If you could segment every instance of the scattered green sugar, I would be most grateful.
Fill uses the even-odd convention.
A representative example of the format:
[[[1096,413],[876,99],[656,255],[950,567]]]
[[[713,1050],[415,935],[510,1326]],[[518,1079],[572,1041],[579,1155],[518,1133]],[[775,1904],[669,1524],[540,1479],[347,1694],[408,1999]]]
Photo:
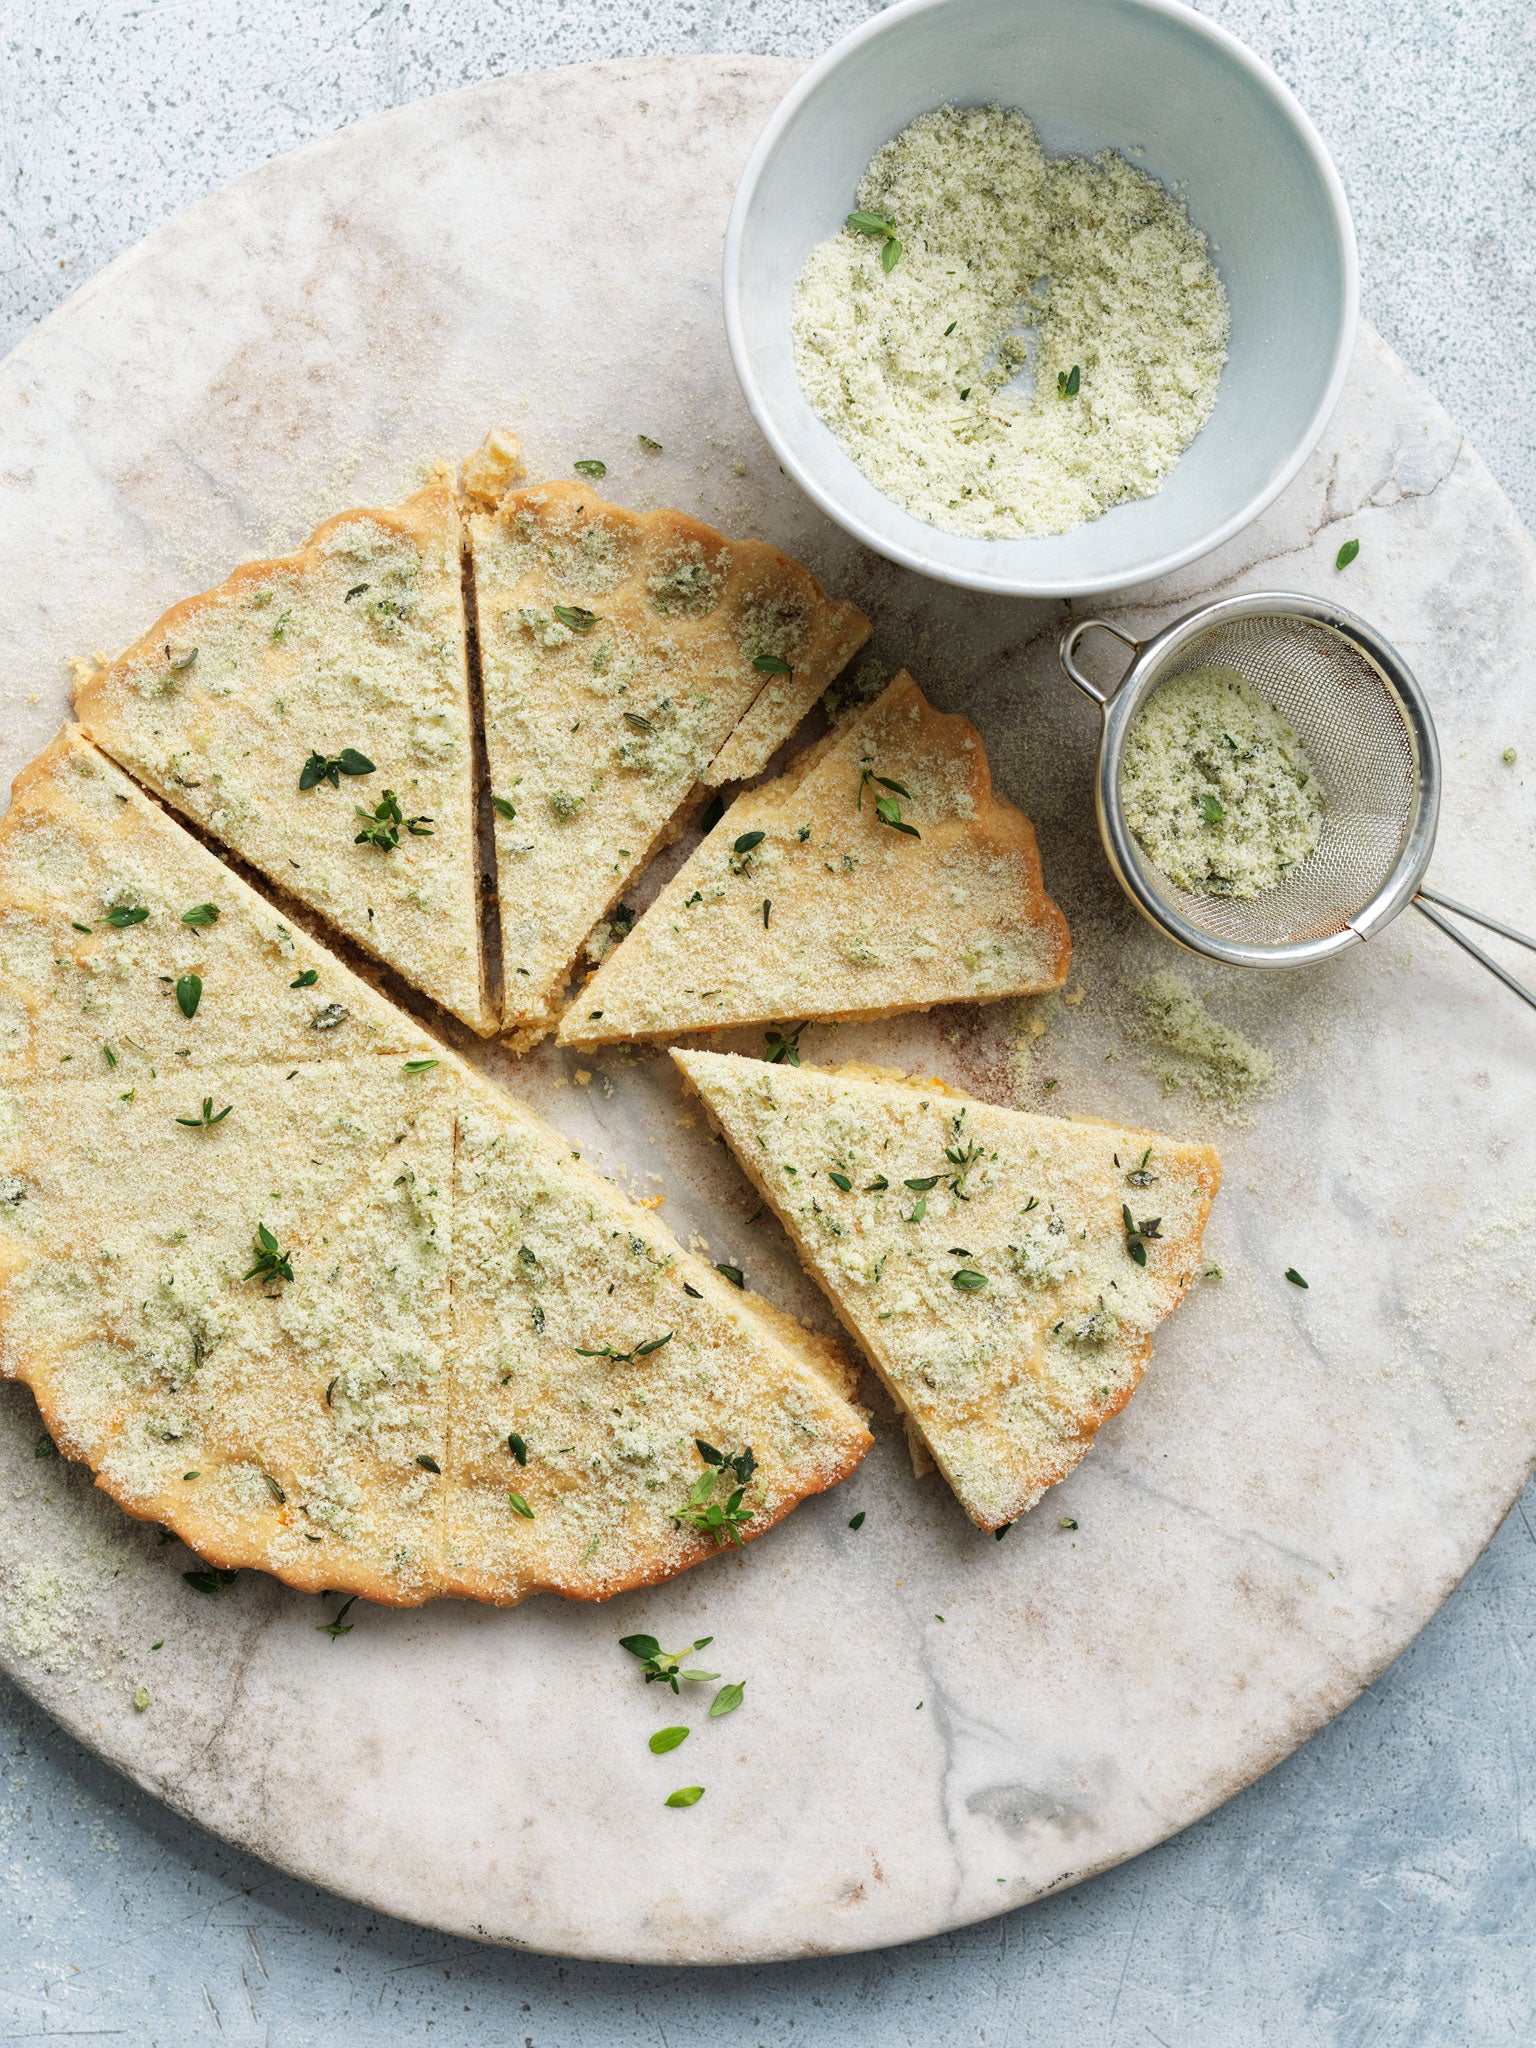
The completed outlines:
[[[1132,726],[1125,745],[1120,786],[1125,818],[1147,856],[1172,882],[1193,893],[1250,899],[1279,884],[1318,844],[1325,804],[1316,772],[1291,728],[1234,668],[1213,664],[1186,671],[1158,688]]]
[[[1160,969],[1138,985],[1132,993],[1135,1006],[1132,1036],[1157,1053],[1165,1086],[1172,1090],[1188,1083],[1202,1099],[1235,1111],[1274,1091],[1279,1076],[1273,1054],[1210,1014],[1203,999],[1178,974]]]
[[[856,193],[859,211],[892,223],[901,252],[887,271],[890,241],[849,227],[811,252],[797,285],[792,320],[797,373],[808,400],[867,476],[909,513],[949,532],[995,537],[1065,533],[1123,501],[1153,495],[1213,409],[1230,327],[1227,301],[1203,237],[1167,190],[1117,154],[1045,160],[1031,122],[1019,111],[992,106],[940,109],[920,117],[876,153]]]

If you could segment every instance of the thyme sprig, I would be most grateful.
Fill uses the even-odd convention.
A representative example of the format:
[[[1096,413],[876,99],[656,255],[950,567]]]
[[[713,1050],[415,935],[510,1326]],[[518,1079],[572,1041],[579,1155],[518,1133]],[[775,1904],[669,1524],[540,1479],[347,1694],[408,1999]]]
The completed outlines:
[[[799,1039],[808,1023],[802,1021],[787,1032],[779,1027],[770,1027],[766,1034],[766,1062],[772,1064],[780,1063],[796,1067],[800,1066]]]
[[[636,1634],[619,1639],[620,1646],[641,1662],[646,1683],[659,1682],[669,1685],[675,1694],[680,1693],[680,1682],[714,1683],[720,1674],[700,1670],[683,1668],[683,1659],[693,1652],[701,1650],[713,1642],[713,1637],[700,1638],[677,1653],[664,1652],[655,1636]]]
[[[327,756],[313,749],[300,772],[299,789],[303,792],[325,783],[334,789],[339,788],[340,775],[354,777],[375,773],[375,764],[357,749],[347,747],[334,756]]]
[[[404,816],[394,792],[386,788],[379,804],[371,811],[361,806],[355,806],[355,815],[365,823],[355,837],[354,844],[372,844],[382,851],[390,851],[399,846],[401,826],[412,836],[433,836],[433,821],[430,815]]]
[[[671,1341],[675,1332],[669,1330],[659,1337],[641,1344],[627,1352],[622,1352],[610,1343],[595,1349],[573,1347],[580,1356],[602,1358],[615,1363],[626,1363],[649,1356]]]
[[[878,775],[867,766],[862,773],[858,789],[856,809],[861,811],[866,786],[870,787],[874,800],[875,814],[880,822],[905,835],[920,839],[922,835],[917,828],[903,819],[897,797],[912,800],[911,793],[900,781]],[[895,794],[880,795],[878,790],[884,790]]]
[[[1128,1205],[1122,1203],[1122,1215],[1125,1232],[1127,1252],[1134,1262],[1143,1267],[1147,1264],[1146,1243],[1160,1238],[1160,1216],[1137,1223],[1133,1218]]]
[[[175,1121],[180,1125],[197,1129],[208,1129],[223,1121],[231,1112],[233,1105],[229,1103],[215,1113],[213,1106],[213,1097],[203,1098],[201,1113],[197,1115],[176,1117]]]
[[[696,1440],[696,1446],[706,1466],[694,1483],[684,1505],[672,1518],[680,1526],[686,1524],[712,1537],[717,1547],[729,1542],[744,1548],[741,1530],[753,1517],[753,1511],[743,1508],[744,1494],[757,1465],[750,1447],[731,1457],[700,1440]],[[723,1503],[712,1497],[727,1471],[739,1481]]]
[[[246,1281],[259,1276],[264,1279],[280,1279],[291,1283],[294,1278],[290,1255],[281,1252],[278,1239],[263,1223],[259,1223],[253,1247],[256,1253],[255,1263],[242,1278]]]

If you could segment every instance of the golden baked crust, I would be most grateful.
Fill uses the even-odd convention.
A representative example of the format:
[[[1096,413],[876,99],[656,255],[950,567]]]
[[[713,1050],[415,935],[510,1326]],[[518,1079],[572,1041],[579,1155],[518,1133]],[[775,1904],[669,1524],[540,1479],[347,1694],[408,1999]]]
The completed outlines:
[[[756,773],[869,634],[856,607],[831,602],[809,571],[763,542],[732,541],[679,511],[631,513],[578,484],[558,482],[504,494],[494,511],[468,516],[495,836],[504,962],[504,1029],[525,1045],[554,1026],[580,948],[653,853],[680,829],[681,815],[701,787]],[[785,663],[789,674],[764,674],[757,661]]]
[[[656,1221],[574,1158],[565,1144],[270,908],[76,732],[68,731],[20,777],[0,832],[0,1374],[31,1386],[52,1435],[128,1513],[171,1527],[215,1567],[264,1569],[305,1590],[333,1589],[405,1606],[448,1592],[509,1604],[543,1588],[590,1600],[666,1578],[713,1553],[711,1538],[674,1520],[702,1466],[694,1439],[756,1457],[746,1540],[852,1469],[870,1442],[841,1353],[681,1250]],[[200,988],[187,1016],[177,986],[195,974]]]
[[[1045,892],[1034,828],[1018,808],[993,795],[983,742],[970,720],[934,710],[904,671],[872,703],[851,714],[776,780],[742,795],[571,1003],[560,1025],[560,1043],[593,1044],[774,1020],[875,1018],[955,1000],[983,1001],[1058,988],[1069,974],[1070,944],[1065,919]]]
[[[892,1082],[857,1072],[771,1065],[726,1054],[674,1051],[672,1055],[756,1187],[787,1227],[799,1252],[974,1521],[992,1530],[1010,1523],[1083,1458],[1100,1426],[1127,1402],[1147,1364],[1152,1330],[1177,1304],[1199,1270],[1201,1233],[1221,1177],[1214,1149],[1103,1123],[1038,1117],[939,1092],[926,1082]]]
[[[176,604],[126,653],[76,687],[76,715],[92,739],[154,791],[275,883],[480,1033],[496,1029],[483,963],[459,513],[452,488],[435,483],[396,508],[350,511],[324,522],[290,557],[244,564],[215,589]],[[348,748],[375,764],[372,771],[300,790],[300,776],[312,751],[334,758]],[[375,812],[388,790],[397,799],[396,844],[357,843],[359,805]]]

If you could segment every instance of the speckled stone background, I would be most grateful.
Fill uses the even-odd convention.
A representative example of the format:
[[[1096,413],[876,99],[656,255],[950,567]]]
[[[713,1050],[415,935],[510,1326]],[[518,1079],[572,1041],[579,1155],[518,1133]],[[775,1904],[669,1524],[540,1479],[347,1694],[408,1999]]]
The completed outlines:
[[[575,1965],[488,1951],[386,1922],[307,1890],[175,1820],[77,1750],[11,1693],[0,1699],[8,1763],[0,1806],[0,2014],[7,2038],[102,2035],[153,2042],[289,2043],[418,2040],[554,2048],[620,2041],[713,2044],[964,2042],[1234,2048],[1366,2042],[1466,2048],[1530,2041],[1536,2004],[1536,1879],[1523,1788],[1536,1761],[1529,1649],[1536,1612],[1535,1506],[1527,1502],[1426,1635],[1357,1706],[1289,1763],[1185,1836],[1094,1883],[1013,1917],[906,1950],[818,1965],[690,1973]],[[9,341],[125,245],[203,192],[278,152],[361,114],[503,71],[624,53],[737,48],[808,56],[870,9],[857,4],[570,6],[331,4],[256,9],[210,0],[198,7],[0,7],[1,333]],[[1533,515],[1531,142],[1536,16],[1521,0],[1363,0],[1351,10],[1310,0],[1246,0],[1212,8],[1295,84],[1335,149],[1358,211],[1368,315],[1437,388],[1528,518]]]

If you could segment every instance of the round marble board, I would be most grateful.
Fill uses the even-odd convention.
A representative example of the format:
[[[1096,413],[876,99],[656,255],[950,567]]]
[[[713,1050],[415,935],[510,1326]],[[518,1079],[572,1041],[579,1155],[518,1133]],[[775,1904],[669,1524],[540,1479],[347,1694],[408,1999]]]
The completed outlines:
[[[1000,1006],[805,1035],[811,1059],[863,1056],[944,1075],[986,1096],[1216,1138],[1226,1163],[1207,1253],[1221,1267],[1162,1328],[1145,1384],[1078,1471],[1000,1543],[971,1527],[937,1478],[916,1484],[887,1402],[873,1390],[877,1446],[857,1475],[757,1546],[605,1607],[353,1609],[349,1635],[319,1632],[332,1609],[251,1573],[217,1601],[186,1587],[187,1552],[120,1516],[80,1471],[37,1454],[38,1416],[22,1389],[0,1391],[0,1660],[78,1737],[167,1802],[275,1864],[392,1913],[503,1943],[626,1960],[741,1961],[890,1944],[999,1912],[1128,1857],[1209,1811],[1336,1715],[1430,1617],[1477,1555],[1531,1469],[1535,1439],[1536,1021],[1414,916],[1324,974],[1259,981],[1192,966],[1141,924],[1108,880],[1092,827],[1093,718],[1055,669],[1062,605],[1009,605],[923,581],[859,550],[786,483],[752,427],[726,357],[716,275],[736,174],[795,66],[718,57],[612,64],[509,79],[381,116],[264,168],[173,221],[73,297],[0,367],[0,774],[19,770],[68,713],[68,657],[127,644],[164,606],[348,505],[391,502],[498,422],[521,428],[533,477],[600,455],[619,501],[677,504],[726,530],[780,542],[873,616],[879,652],[981,725],[999,785],[1038,822],[1047,879],[1074,930],[1073,1002],[1049,998],[1021,1080]],[[1218,592],[1266,586],[1337,592],[1394,638],[1431,692],[1446,756],[1440,887],[1536,928],[1528,762],[1536,762],[1536,547],[1443,411],[1370,332],[1317,456],[1270,513],[1217,556],[1107,609],[1137,630]],[[519,1063],[482,1047],[477,1057],[603,1165],[798,1314],[830,1320],[779,1231],[686,1105],[663,1052],[575,1060],[547,1048]],[[1187,1088],[1170,1095],[1125,1032],[1125,990],[1154,965],[1176,966],[1279,1058],[1284,1085],[1245,1125],[1222,1124]],[[618,1636],[714,1637],[708,1662],[748,1690],[731,1719],[642,1683]],[[676,1718],[695,1724],[684,1770],[647,1752],[647,1735]],[[685,1780],[708,1788],[689,1812],[661,1804]]]

